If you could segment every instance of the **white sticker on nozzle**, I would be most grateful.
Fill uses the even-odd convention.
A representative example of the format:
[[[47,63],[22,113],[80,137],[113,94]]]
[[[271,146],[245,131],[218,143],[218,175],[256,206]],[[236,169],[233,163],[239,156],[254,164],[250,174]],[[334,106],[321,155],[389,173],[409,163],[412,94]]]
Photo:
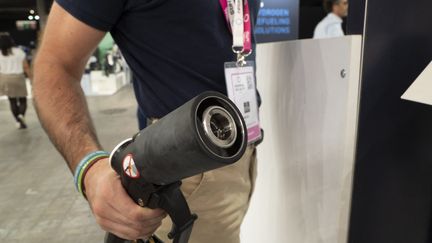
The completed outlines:
[[[139,172],[135,164],[132,154],[129,154],[124,158],[123,163],[123,169],[126,175],[127,175],[130,177],[135,179],[139,177]]]

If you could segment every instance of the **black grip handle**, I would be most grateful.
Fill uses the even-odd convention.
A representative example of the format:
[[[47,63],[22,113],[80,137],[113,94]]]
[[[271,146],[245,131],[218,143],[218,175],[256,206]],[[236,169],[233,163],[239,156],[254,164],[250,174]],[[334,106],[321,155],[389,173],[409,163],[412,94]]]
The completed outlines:
[[[128,147],[133,141],[133,139],[128,139],[119,144],[114,150],[113,154],[121,154],[121,156],[111,156],[110,161],[112,167],[117,173],[120,176],[122,185],[125,189],[128,194],[136,203],[142,207],[148,207],[153,209],[158,208],[158,205],[149,205],[149,200],[152,193],[156,192],[158,187],[155,185],[144,181],[142,177],[140,178],[132,178],[127,174],[125,170],[130,170],[134,168],[129,168],[124,165],[125,161],[120,161],[116,158],[124,158],[129,152]],[[105,239],[105,243],[165,243],[156,236],[153,236],[147,240],[138,239],[132,241],[123,239],[111,233],[107,232]],[[135,166],[133,159],[131,156],[132,161],[129,161],[130,165],[128,166]]]

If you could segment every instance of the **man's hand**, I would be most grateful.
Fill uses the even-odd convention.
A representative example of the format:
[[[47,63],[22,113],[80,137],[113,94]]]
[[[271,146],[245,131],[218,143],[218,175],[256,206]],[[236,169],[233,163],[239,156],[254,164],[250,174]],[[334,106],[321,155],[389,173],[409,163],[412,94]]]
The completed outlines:
[[[129,240],[142,239],[146,239],[151,236],[160,225],[162,220],[166,215],[163,210],[158,209],[154,210],[140,207],[129,197],[121,184],[119,176],[111,168],[106,158],[98,162],[90,168],[85,177],[84,184],[87,197],[98,224],[106,231],[112,232],[119,237]]]

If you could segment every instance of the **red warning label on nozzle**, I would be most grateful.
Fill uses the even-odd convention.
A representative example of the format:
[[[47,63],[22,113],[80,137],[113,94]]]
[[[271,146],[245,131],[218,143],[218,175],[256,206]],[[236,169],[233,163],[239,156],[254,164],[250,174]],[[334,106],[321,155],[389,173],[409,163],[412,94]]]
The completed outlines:
[[[139,172],[135,164],[132,154],[128,154],[124,159],[123,162],[123,169],[125,173],[125,174],[134,179],[140,177]]]

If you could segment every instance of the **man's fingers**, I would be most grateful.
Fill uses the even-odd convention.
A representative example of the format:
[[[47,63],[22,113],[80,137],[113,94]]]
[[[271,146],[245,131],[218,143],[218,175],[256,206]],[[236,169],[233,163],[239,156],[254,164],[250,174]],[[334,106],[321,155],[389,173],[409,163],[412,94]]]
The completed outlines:
[[[106,209],[107,210],[103,212],[99,212],[97,215],[100,217],[111,220],[112,221],[121,224],[138,229],[143,227],[142,226],[141,222],[132,220],[119,211],[110,204],[107,204]]]
[[[163,210],[159,209],[154,209],[144,208],[137,206],[139,207],[134,208],[130,215],[131,219],[142,222],[152,222],[161,221],[164,217],[165,219],[165,213]]]
[[[129,196],[121,185],[121,183],[116,183],[113,185],[115,193],[117,199],[115,202],[111,201],[108,201],[111,207],[115,209],[119,213],[125,216],[129,219],[135,221],[145,221],[154,218],[162,217],[166,213],[160,209],[155,209],[143,208],[137,205]]]
[[[145,239],[149,238],[154,232],[157,228],[159,226],[153,226],[150,228],[143,229],[139,230],[111,221],[111,220],[99,217],[95,217],[98,223],[104,231],[110,232],[121,238],[128,240]]]
[[[97,163],[88,171],[85,180],[85,185],[87,196],[93,212],[99,225],[107,231],[112,232],[118,236],[127,239],[137,239],[146,238],[152,234],[161,224],[163,218],[166,217],[166,213],[160,209],[155,209],[143,208],[138,205],[131,199],[122,186],[118,176],[113,171],[109,165],[104,163]]]
[[[149,225],[155,225],[160,224],[162,220],[166,217],[166,213],[162,210],[158,209],[156,210],[152,210],[147,208],[143,208],[137,205],[136,206],[136,212],[131,213],[132,217],[129,217],[123,213],[122,213],[117,209],[109,205],[109,214],[105,214],[105,218],[108,218],[115,222],[130,226],[130,227],[134,227],[139,229]],[[161,214],[160,216],[153,216]],[[135,220],[139,218],[141,220]]]

